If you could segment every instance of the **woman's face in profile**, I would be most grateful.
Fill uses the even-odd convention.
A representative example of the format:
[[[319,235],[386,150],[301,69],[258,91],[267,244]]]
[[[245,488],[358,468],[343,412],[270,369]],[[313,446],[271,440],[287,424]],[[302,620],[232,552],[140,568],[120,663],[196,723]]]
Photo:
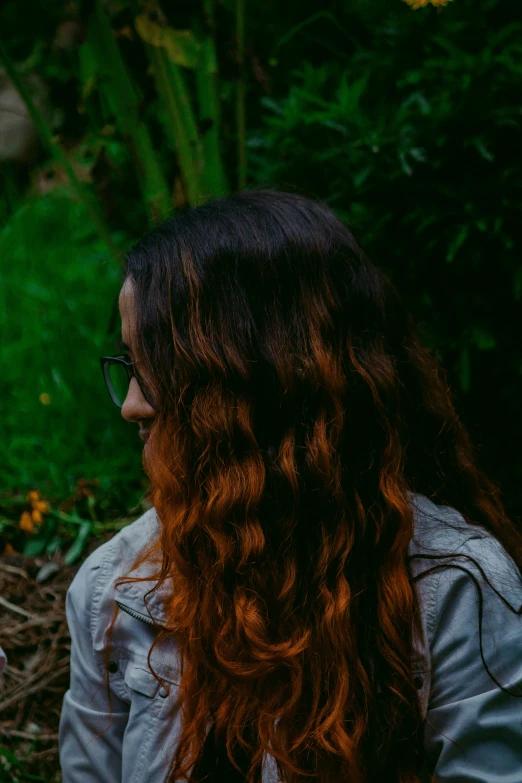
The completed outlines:
[[[128,392],[121,410],[123,418],[130,422],[140,423],[140,437],[146,442],[148,436],[150,423],[156,413],[155,409],[151,406],[144,396],[136,379],[133,377],[130,382]],[[122,324],[122,340],[126,345],[129,356],[134,362],[135,358],[133,353],[134,327],[135,322],[134,313],[134,301],[132,285],[128,279],[120,290],[119,301],[119,306]]]

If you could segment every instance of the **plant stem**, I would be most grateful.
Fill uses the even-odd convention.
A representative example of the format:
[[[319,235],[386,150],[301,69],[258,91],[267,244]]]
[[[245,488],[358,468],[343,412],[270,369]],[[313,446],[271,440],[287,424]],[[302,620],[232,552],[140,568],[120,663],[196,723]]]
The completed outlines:
[[[187,190],[188,198],[191,205],[198,205],[203,199],[203,156],[197,128],[189,98],[179,66],[170,61],[164,49],[150,44],[146,44],[147,53],[151,64],[159,97],[163,103],[168,120],[166,131],[171,138],[172,143],[176,150],[179,164]]]
[[[210,195],[217,197],[224,195],[228,192],[228,185],[220,149],[220,110],[217,86],[217,63],[214,40],[214,15],[213,0],[204,0],[204,11],[207,31],[200,31],[201,49],[201,58],[195,73],[199,110],[199,117],[203,125],[202,135],[205,164],[205,169],[207,188]]]

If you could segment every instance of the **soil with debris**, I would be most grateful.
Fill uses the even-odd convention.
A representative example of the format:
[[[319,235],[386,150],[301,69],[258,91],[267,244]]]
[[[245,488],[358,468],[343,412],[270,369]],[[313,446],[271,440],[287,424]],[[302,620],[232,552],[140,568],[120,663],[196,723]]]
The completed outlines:
[[[0,645],[6,654],[8,662],[0,681],[0,778],[3,783],[25,783],[33,780],[42,783],[58,783],[62,780],[58,754],[58,726],[63,697],[69,685],[70,640],[65,614],[65,598],[67,590],[82,562],[67,567],[63,561],[63,553],[57,553],[53,557],[31,558],[15,553],[0,558]],[[84,553],[84,557],[114,535],[110,530],[102,540],[94,538]]]

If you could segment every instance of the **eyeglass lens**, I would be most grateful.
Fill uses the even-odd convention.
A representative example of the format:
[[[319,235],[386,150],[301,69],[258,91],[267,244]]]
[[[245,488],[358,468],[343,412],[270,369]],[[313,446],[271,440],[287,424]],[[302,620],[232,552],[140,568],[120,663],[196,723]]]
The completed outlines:
[[[122,406],[126,398],[129,386],[129,379],[127,370],[123,365],[116,363],[109,363],[109,379],[113,396],[118,405]]]

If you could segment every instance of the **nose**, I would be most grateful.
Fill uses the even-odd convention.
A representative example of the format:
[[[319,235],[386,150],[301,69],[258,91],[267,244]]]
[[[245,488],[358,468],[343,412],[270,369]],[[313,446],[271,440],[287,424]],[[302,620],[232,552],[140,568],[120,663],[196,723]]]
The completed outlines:
[[[121,409],[121,413],[123,418],[130,422],[138,422],[147,419],[154,418],[156,411],[145,398],[135,377],[133,377],[129,384],[127,395]]]

